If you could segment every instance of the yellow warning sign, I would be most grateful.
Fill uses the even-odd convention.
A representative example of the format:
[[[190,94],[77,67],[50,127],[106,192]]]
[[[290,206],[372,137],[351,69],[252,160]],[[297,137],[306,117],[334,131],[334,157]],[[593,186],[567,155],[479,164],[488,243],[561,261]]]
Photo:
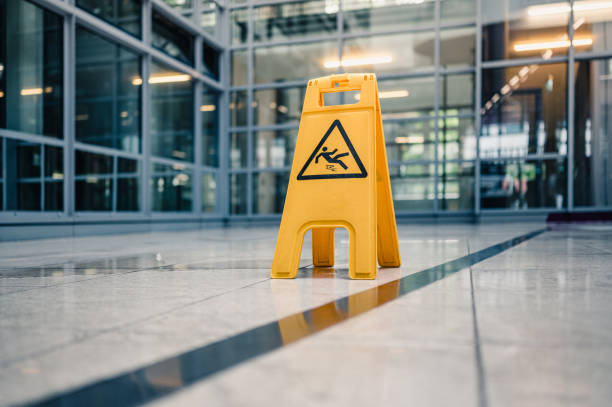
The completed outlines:
[[[319,267],[331,267],[334,263],[334,232],[336,228],[346,228],[349,233],[349,276],[355,279],[374,279],[377,274],[376,262],[382,267],[400,267],[400,258],[396,224],[390,185],[376,78],[373,74],[343,74],[314,79],[308,83],[291,173],[271,274],[272,278],[296,278],[304,235],[308,230],[312,230],[313,246],[313,264]],[[324,94],[359,90],[360,96],[357,103],[352,104],[328,106],[324,104]]]

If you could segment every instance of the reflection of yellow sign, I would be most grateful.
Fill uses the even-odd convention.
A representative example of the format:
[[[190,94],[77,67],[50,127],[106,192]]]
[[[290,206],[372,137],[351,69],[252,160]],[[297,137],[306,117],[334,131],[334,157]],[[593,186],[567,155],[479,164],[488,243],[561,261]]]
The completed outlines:
[[[313,262],[315,266],[328,267],[334,265],[334,230],[339,226],[349,231],[349,276],[355,279],[375,279],[377,273],[376,262],[383,267],[399,267],[400,259],[396,225],[389,178],[376,78],[373,74],[341,74],[311,80],[308,84],[290,179],[271,274],[273,278],[296,278],[303,239],[306,231],[313,229]],[[324,95],[331,92],[360,91],[359,101],[353,104],[324,106]]]

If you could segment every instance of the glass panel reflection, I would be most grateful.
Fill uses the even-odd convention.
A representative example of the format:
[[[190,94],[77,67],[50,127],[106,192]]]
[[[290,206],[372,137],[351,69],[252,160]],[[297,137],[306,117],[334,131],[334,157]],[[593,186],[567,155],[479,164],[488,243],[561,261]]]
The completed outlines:
[[[434,5],[435,1],[430,0],[412,1],[382,0],[343,0],[342,3],[344,26],[344,31],[352,33],[357,32],[368,32],[380,30],[403,29],[408,25],[411,27],[422,25],[433,25],[434,21]]]
[[[230,124],[234,127],[247,125],[247,91],[235,91],[230,93],[230,101],[229,105],[230,115]]]
[[[193,65],[193,48],[194,38],[190,33],[177,26],[157,11],[153,10],[152,15],[152,34],[151,39],[152,45],[174,58],[189,65]]]
[[[201,7],[201,17],[200,24],[203,30],[209,34],[214,37],[218,35],[217,26],[218,19],[217,18],[218,13],[216,3],[210,0],[202,0]]]
[[[475,49],[476,31],[472,26],[467,28],[440,30],[440,64],[441,68],[463,68],[473,66],[475,62]]]
[[[447,117],[439,119],[438,130],[439,149],[438,154],[438,159],[442,160],[459,159],[474,159],[476,156],[476,142],[474,122],[473,117]]]
[[[248,158],[247,153],[247,146],[248,138],[246,132],[241,132],[239,133],[231,133],[230,138],[230,168],[239,168],[246,167]]]
[[[320,42],[314,43],[255,48],[254,53],[254,59],[255,63],[254,67],[255,83],[281,82],[285,80],[307,80],[315,77],[327,75],[334,72],[334,68],[330,68],[325,65],[332,61],[337,61],[337,42],[333,41],[331,42]]]
[[[453,24],[465,22],[470,22],[475,20],[476,12],[476,0],[440,0],[440,17],[442,24]]]
[[[53,137],[62,139],[63,119],[62,97],[63,75],[62,65],[63,31],[62,19],[58,16],[23,0],[0,1],[0,128]]]
[[[84,9],[98,17],[116,26],[137,37],[141,37],[141,14],[142,4],[140,0],[125,0],[121,1],[111,0],[76,0],[76,5]]]
[[[254,41],[276,41],[334,34],[337,28],[337,23],[338,0],[314,0],[308,1],[259,7],[253,9]]]
[[[185,170],[185,166],[179,165],[168,165],[155,163],[153,166],[153,171],[151,179],[151,202],[153,211],[192,211],[192,182],[190,173]]]
[[[102,38],[83,28],[76,27],[76,80],[75,127],[77,141],[138,153],[140,149],[140,138],[141,122],[140,117],[141,91],[140,59],[138,55]]]
[[[433,160],[435,148],[435,124],[434,120],[420,120],[413,121],[383,122],[383,126],[386,143],[388,162],[402,162],[420,160]]]
[[[254,165],[259,168],[282,167],[287,167],[291,166],[298,133],[297,129],[293,130],[263,131],[254,132]]]
[[[254,125],[261,125],[259,126],[287,123],[298,123],[301,117],[301,113],[306,90],[306,87],[293,87],[291,88],[265,89],[261,90],[255,90],[253,94],[254,102]]]
[[[598,59],[600,60],[581,61],[576,64],[575,87],[575,109],[574,162],[574,205],[579,206],[594,206],[599,207],[612,206],[612,139],[610,135],[612,131],[612,59]]]
[[[232,40],[232,44],[246,43],[248,39],[248,14],[247,9],[239,9],[235,10],[232,10],[230,16],[231,23],[230,28],[231,36]]]
[[[569,2],[557,2],[551,3],[547,0],[534,0],[526,2],[522,0],[503,0],[499,1],[482,1],[483,29],[483,61],[533,57],[547,58],[566,54],[570,44],[567,31],[569,16]],[[575,37],[575,46],[582,46],[586,39]]]
[[[247,213],[247,174],[230,174],[230,214],[234,215]]]
[[[203,149],[202,164],[208,166],[218,167],[218,152],[219,136],[218,119],[219,115],[218,102],[219,93],[203,84],[204,88],[204,92],[202,98],[202,105],[200,106],[200,110],[202,118],[202,145]]]
[[[247,73],[247,60],[248,52],[243,50],[237,51],[231,51],[231,67],[232,71],[231,80],[231,84],[234,86],[239,86],[248,84]]]
[[[219,69],[220,51],[204,43],[203,48],[203,69],[205,74],[215,79],[219,79]]]
[[[439,96],[440,106],[439,115],[445,115],[474,114],[474,74],[454,74],[452,75],[440,75],[440,90],[441,94]]]
[[[213,173],[201,173],[202,191],[202,206],[201,210],[205,213],[215,213],[217,209],[217,190],[216,175]]]
[[[408,165],[391,166],[390,170],[391,188],[396,212],[433,210],[434,194],[434,163],[430,164]]]
[[[566,64],[551,64],[547,65],[534,65],[495,69],[483,70],[483,87],[482,132],[480,142],[480,153],[482,158],[509,157],[520,157],[530,154],[539,154],[551,152],[565,155],[567,151],[566,108]]]
[[[75,206],[77,211],[108,211],[112,210],[113,168],[113,157],[99,154],[76,150],[75,155]]]
[[[193,161],[193,86],[189,75],[174,71],[156,63],[151,63],[151,75],[149,79],[151,96],[151,153],[157,156],[189,161]]]
[[[608,1],[594,0],[575,0],[573,5],[574,9],[574,39],[582,41],[583,45],[576,46],[576,52],[589,52],[593,51],[598,52],[608,51],[612,49],[612,3]]]
[[[442,210],[454,211],[463,210],[472,210],[474,206],[474,185],[475,181],[474,176],[475,171],[473,162],[449,162],[439,165],[438,190],[439,208]]]
[[[382,80],[378,82],[382,119],[413,118],[422,118],[431,116],[434,112],[435,92],[435,79],[431,76],[426,77],[392,80]],[[359,98],[356,94],[355,98]]]
[[[416,70],[434,68],[434,40],[435,36],[433,31],[406,33],[348,39],[344,41],[343,55],[341,63],[335,56],[325,62],[329,75],[340,64],[345,72],[373,72],[377,74],[388,73],[403,73]]]
[[[565,206],[566,198],[566,172],[564,159],[554,160],[518,160],[490,161],[481,161],[481,208],[502,208],[521,209],[546,207],[559,209]]]
[[[253,214],[278,214],[282,213],[289,180],[289,173],[284,172],[280,173],[276,172],[261,172],[253,174]]]

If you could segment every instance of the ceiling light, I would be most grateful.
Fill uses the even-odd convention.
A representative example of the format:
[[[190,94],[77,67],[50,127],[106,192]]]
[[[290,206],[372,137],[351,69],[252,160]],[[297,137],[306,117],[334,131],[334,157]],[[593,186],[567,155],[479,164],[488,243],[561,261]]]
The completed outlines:
[[[349,67],[367,65],[379,64],[388,63],[392,62],[392,57],[387,55],[388,56],[373,56],[357,58],[348,58],[341,61],[337,60],[328,60],[323,63],[324,67],[330,69],[341,67]]]
[[[519,52],[542,50],[554,49],[559,48],[567,48],[571,45],[569,40],[558,40],[556,41],[535,42],[519,43],[514,45],[514,51]],[[590,38],[582,38],[580,39],[574,39],[573,42],[574,47],[592,45],[594,39]]]
[[[43,93],[43,89],[41,88],[27,88],[25,89],[21,89],[20,93],[22,96],[35,95],[39,95]]]
[[[191,75],[174,73],[172,74],[165,74],[151,75],[148,80],[149,84],[172,83],[191,81]],[[142,80],[140,77],[132,78],[132,85],[138,86],[142,84]]]
[[[379,99],[388,99],[397,98],[408,97],[410,94],[408,90],[395,90],[393,91],[380,91],[379,94]],[[354,95],[355,100],[360,100],[360,93]]]
[[[202,112],[209,112],[217,110],[215,105],[201,105],[200,110]]]

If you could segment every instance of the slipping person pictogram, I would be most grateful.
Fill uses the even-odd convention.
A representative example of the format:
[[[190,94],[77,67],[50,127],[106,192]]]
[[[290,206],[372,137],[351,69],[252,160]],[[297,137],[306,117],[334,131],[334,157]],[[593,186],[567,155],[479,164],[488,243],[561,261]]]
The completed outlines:
[[[368,176],[366,169],[340,121],[336,119],[331,124],[327,131],[314,148],[298,174],[297,180],[335,179],[348,178],[365,178]]]
[[[318,154],[315,160],[315,163],[318,163],[319,158],[323,157],[328,163],[333,164],[338,164],[345,170],[349,168],[339,159],[350,154],[348,152],[339,154],[332,156],[334,154],[339,150],[335,148],[332,152],[327,151],[327,147],[322,147],[322,153]]]

